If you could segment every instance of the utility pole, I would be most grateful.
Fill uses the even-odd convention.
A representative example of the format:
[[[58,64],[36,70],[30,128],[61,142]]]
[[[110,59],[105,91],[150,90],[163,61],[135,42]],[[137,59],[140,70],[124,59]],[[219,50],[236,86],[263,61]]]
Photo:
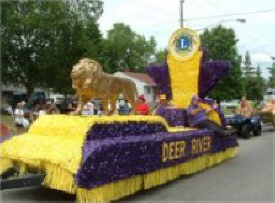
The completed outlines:
[[[184,0],[179,0],[180,2],[180,25],[182,29],[184,27],[184,23],[183,20],[184,22],[183,13],[183,6]]]

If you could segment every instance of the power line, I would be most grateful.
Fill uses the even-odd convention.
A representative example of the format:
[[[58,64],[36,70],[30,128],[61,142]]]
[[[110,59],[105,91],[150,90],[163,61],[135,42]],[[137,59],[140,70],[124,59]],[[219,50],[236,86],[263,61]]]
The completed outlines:
[[[239,13],[228,14],[222,15],[218,15],[203,17],[199,18],[195,18],[185,19],[185,21],[190,21],[201,20],[208,19],[219,18],[232,16],[245,15],[249,15],[253,14],[264,13],[275,12],[275,9],[267,9],[269,10],[264,10],[251,12]]]

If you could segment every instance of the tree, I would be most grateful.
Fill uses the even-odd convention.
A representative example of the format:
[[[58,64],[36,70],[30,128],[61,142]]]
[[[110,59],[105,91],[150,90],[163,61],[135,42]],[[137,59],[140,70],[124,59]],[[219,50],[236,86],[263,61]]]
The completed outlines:
[[[166,49],[160,49],[162,50],[158,50],[156,53],[156,62],[159,63],[164,63],[166,61],[166,57],[167,51]]]
[[[243,76],[244,76],[243,79],[243,95],[246,95],[250,93],[247,93],[252,91],[248,91],[248,88],[253,89],[255,87],[249,86],[255,84],[250,82],[251,79],[254,75],[254,67],[252,66],[251,57],[249,51],[246,51],[244,63],[243,72],[244,73]]]
[[[257,85],[259,89],[260,94],[259,95],[256,99],[258,100],[262,100],[263,98],[264,92],[265,92],[267,88],[265,79],[262,76],[262,72],[260,67],[258,64],[256,71]]]
[[[247,51],[246,52],[244,64],[245,65],[244,70],[244,75],[246,78],[251,77],[253,76],[255,71],[253,66],[252,65],[250,53]]]
[[[268,83],[268,86],[271,88],[275,88],[275,61],[274,63],[273,61],[272,66],[271,68],[268,68],[270,75]]]
[[[50,87],[60,92],[66,93],[70,91],[71,82],[70,81],[70,71],[73,64],[81,57],[85,55],[91,55],[91,50],[87,46],[87,39],[92,43],[96,43],[87,37],[92,25],[98,31],[96,21],[102,13],[102,2],[99,0],[91,0],[87,1],[81,0],[73,0],[71,1],[7,1],[1,2],[1,6],[2,10],[1,15],[2,22],[1,26],[2,56],[2,65],[3,83],[23,84],[26,88],[29,97],[36,87]]]
[[[76,14],[77,14],[77,18],[84,24],[88,24],[91,21],[97,21],[102,14],[103,12],[103,2],[100,0],[70,0],[70,5],[71,11]]]
[[[104,39],[102,43],[102,54],[101,61],[103,64],[105,70],[111,73],[123,70],[124,68],[128,68],[134,72],[143,72],[147,63],[151,56],[155,54],[156,45],[156,41],[154,37],[152,37],[148,40],[143,36],[138,34],[132,30],[129,26],[122,23],[117,23],[113,25],[113,28],[108,31],[107,39]]]
[[[222,26],[218,26],[210,30],[206,29],[201,36],[202,44],[208,51],[206,56],[206,60],[216,60],[231,61],[231,67],[228,74],[223,78],[221,80],[210,94],[209,96],[214,98],[229,99],[240,98],[242,94],[242,82],[241,75],[242,77],[241,68],[241,58],[238,54],[236,46],[238,41],[235,35],[235,31],[232,29],[228,29]]]
[[[256,71],[256,77],[248,77],[247,80],[247,90],[246,94],[248,99],[251,100],[258,100],[258,101],[263,99],[263,94],[265,87],[264,79],[262,78],[260,66],[258,64]]]

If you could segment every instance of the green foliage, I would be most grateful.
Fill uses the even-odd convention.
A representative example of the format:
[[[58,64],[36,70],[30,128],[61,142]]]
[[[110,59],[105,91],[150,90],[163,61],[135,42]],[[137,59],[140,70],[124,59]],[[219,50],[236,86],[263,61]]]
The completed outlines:
[[[72,65],[81,57],[86,55],[89,56],[98,57],[97,46],[101,38],[96,21],[102,13],[102,2],[99,0],[74,0],[70,1],[7,1],[1,2],[1,6],[2,10],[1,15],[2,22],[1,29],[2,55],[2,71],[4,83],[23,84],[26,88],[29,95],[32,93],[35,87],[52,87],[57,91],[63,93],[67,93],[71,92],[71,88],[70,73]]]
[[[250,53],[247,51],[245,57],[244,66],[245,64],[244,70],[244,74],[246,78],[248,77],[252,77],[255,71],[254,69],[255,69],[252,65]]]
[[[263,95],[265,91],[266,87],[265,81],[263,77],[262,78],[262,74],[259,64],[256,69],[256,77],[254,79],[254,84],[248,85],[248,90],[250,90],[250,92],[251,98],[252,100],[256,100],[258,101],[263,99]],[[251,90],[249,89],[253,89]],[[254,92],[253,90],[254,89]]]
[[[158,50],[156,53],[156,62],[159,63],[164,63],[166,60],[166,51],[167,53],[166,49],[162,49],[164,50]]]
[[[229,29],[219,26],[210,30],[206,29],[201,36],[202,44],[208,50],[206,58],[208,60],[217,60],[230,61],[232,66],[228,74],[223,78],[221,80],[210,94],[209,97],[224,99],[228,100],[237,98],[241,98],[242,92],[241,65],[241,58],[238,54],[236,46],[238,41],[236,38],[235,33],[233,29]]]
[[[76,14],[77,14],[77,18],[85,24],[87,24],[91,21],[97,21],[102,14],[103,12],[103,2],[100,0],[70,0],[69,4],[70,4],[71,11]]]
[[[122,71],[126,68],[128,68],[133,72],[143,72],[146,65],[151,55],[154,55],[156,47],[156,41],[154,37],[152,37],[148,40],[143,36],[138,34],[132,30],[129,26],[122,23],[117,23],[113,25],[113,28],[108,31],[107,39],[104,39],[102,43],[102,56],[101,61],[106,71],[113,73],[118,71]]]
[[[246,51],[245,60],[245,62],[244,63],[246,68],[250,68],[252,66],[251,57],[249,51]]]
[[[244,93],[242,94],[247,96],[246,97],[250,100],[256,100],[258,101],[263,99],[263,94],[266,88],[266,86],[264,78],[262,76],[261,70],[259,64],[257,67],[255,72],[254,69],[256,68],[252,68],[251,63],[252,65],[250,56],[248,52],[246,52],[245,63],[245,76],[243,79],[244,89]]]
[[[268,87],[273,88],[275,88],[275,61],[274,63],[273,61],[272,66],[271,68],[268,68],[270,75],[268,83]]]
[[[261,84],[261,80],[257,79],[259,78],[254,77],[250,78],[249,79],[247,82],[247,87],[250,87],[248,88],[247,89],[246,95],[247,99],[252,100],[262,100],[263,98],[263,85]]]
[[[262,94],[262,87],[260,83],[262,83],[262,79],[261,74],[260,67],[257,67],[256,78],[254,78],[255,74],[255,69],[252,65],[251,57],[249,51],[246,51],[245,57],[243,70],[244,74],[243,81],[243,95],[247,95],[247,98],[252,99],[261,99],[262,96],[259,94]]]

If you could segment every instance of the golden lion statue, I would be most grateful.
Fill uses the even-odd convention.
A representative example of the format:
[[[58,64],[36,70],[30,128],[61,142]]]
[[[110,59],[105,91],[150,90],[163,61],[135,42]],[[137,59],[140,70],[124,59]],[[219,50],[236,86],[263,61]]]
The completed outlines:
[[[109,100],[113,111],[115,103],[118,98],[119,94],[123,94],[124,98],[127,99],[133,108],[135,105],[135,99],[137,95],[138,97],[136,86],[132,80],[124,78],[120,78],[107,74],[103,72],[102,67],[99,63],[91,59],[87,58],[82,58],[78,63],[73,66],[71,73],[72,84],[72,88],[76,90],[78,97],[78,105],[77,109],[73,114],[79,114],[82,110],[84,105],[92,98],[101,98],[103,103],[103,109],[105,114],[108,107],[108,100]]]

